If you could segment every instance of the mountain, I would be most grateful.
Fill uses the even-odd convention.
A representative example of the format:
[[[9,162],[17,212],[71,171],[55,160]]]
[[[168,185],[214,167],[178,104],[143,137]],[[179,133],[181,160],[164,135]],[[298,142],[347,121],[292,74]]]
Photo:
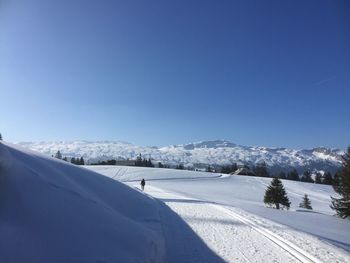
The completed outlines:
[[[100,160],[115,159],[121,160],[134,159],[140,154],[147,158],[151,158],[153,162],[162,162],[163,164],[176,165],[181,163],[187,166],[201,168],[211,165],[224,165],[234,163],[252,165],[265,161],[271,171],[286,170],[294,168],[301,172],[307,169],[327,170],[334,173],[341,166],[341,160],[340,156],[345,153],[341,150],[321,147],[310,149],[303,149],[299,150],[283,148],[274,148],[250,146],[241,146],[225,140],[216,140],[212,141],[204,141],[200,142],[162,147],[156,147],[138,146],[126,142],[104,141],[91,142],[89,141],[69,141],[47,142],[19,142],[18,144],[22,146],[45,154],[50,156],[55,154],[59,150],[64,156],[71,157],[82,157],[89,162],[95,162]]]

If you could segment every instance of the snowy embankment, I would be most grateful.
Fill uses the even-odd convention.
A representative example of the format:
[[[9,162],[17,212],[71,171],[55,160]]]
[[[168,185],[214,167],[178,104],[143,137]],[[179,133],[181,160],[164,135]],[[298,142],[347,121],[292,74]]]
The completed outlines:
[[[18,148],[6,143],[0,143],[0,262],[148,262],[164,262],[165,250],[159,215],[159,203],[121,183],[86,169],[72,165],[68,163]]]
[[[137,179],[146,178],[146,193],[149,189],[148,186],[155,187],[168,194],[172,193],[196,201],[191,202],[196,204],[201,203],[218,204],[226,209],[234,210],[237,215],[247,219],[259,228],[269,229],[269,231],[305,250],[310,254],[329,262],[350,262],[350,254],[344,250],[350,251],[350,221],[341,219],[334,216],[334,211],[330,209],[330,196],[337,196],[331,186],[305,183],[283,180],[286,189],[292,204],[290,211],[284,211],[268,208],[262,202],[265,190],[272,178],[264,178],[241,176],[234,176],[197,172],[193,172],[167,169],[105,166],[104,167],[90,166],[89,168],[122,181],[134,187],[138,187]],[[314,209],[310,211],[301,210],[298,206],[304,194],[308,194]],[[186,202],[166,200],[167,198],[162,199],[171,207],[177,204]],[[181,209],[178,204],[174,209]],[[187,223],[194,224],[190,219]],[[223,222],[226,220],[219,219]]]

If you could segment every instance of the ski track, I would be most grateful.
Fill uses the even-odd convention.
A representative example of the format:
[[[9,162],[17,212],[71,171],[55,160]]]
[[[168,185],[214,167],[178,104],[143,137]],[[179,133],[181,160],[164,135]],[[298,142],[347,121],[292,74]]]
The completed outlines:
[[[240,221],[248,225],[253,229],[267,238],[283,249],[302,262],[317,263],[321,263],[321,261],[316,258],[287,240],[286,240],[270,231],[259,226],[253,222],[243,217],[231,210],[220,205],[212,204],[210,204],[214,207],[219,210],[224,212]]]
[[[180,216],[190,227],[208,246],[213,251],[226,262],[303,262],[310,263],[333,262],[350,262],[347,257],[343,257],[342,253],[337,254],[337,248],[325,243],[319,244],[320,240],[313,240],[313,237],[305,236],[294,238],[291,237],[281,229],[282,234],[277,234],[275,230],[262,226],[261,222],[256,222],[257,218],[245,214],[235,210],[233,207],[222,205],[208,201],[187,197],[177,193],[168,192],[156,187],[151,186],[147,186],[146,193],[163,202],[172,210]],[[174,246],[182,245],[181,251],[186,250],[186,255],[181,254],[182,262],[216,262],[209,259],[198,258],[198,249],[189,247],[183,248],[186,244],[181,243]],[[316,251],[323,250],[322,260],[312,255],[313,250],[302,245],[314,242],[318,242],[315,246]],[[302,243],[297,239],[302,239]],[[323,257],[325,252],[327,257]],[[172,262],[170,258],[167,262]]]
[[[230,214],[226,210],[222,210],[219,206],[198,200],[190,199],[173,194],[165,192],[157,188],[148,186],[148,193],[154,197],[162,201],[181,217],[206,244],[212,250],[224,260],[227,262],[299,262],[300,260],[280,246],[277,246],[271,239],[255,230],[252,226],[238,219]],[[191,262],[192,257],[197,258],[196,250],[192,251],[187,246],[187,256],[181,255],[183,262]],[[204,259],[198,262],[212,262]],[[178,250],[183,252],[183,247]],[[186,246],[189,244],[182,244]]]

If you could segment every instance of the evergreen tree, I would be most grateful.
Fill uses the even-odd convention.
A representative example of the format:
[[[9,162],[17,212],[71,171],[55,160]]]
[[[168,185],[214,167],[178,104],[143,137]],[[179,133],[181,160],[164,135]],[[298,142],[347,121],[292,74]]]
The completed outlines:
[[[71,163],[74,164],[76,164],[76,160],[75,157],[72,157],[71,159]]]
[[[228,174],[235,172],[238,168],[236,163],[233,163],[235,164],[223,166],[221,169],[221,173]]]
[[[210,165],[208,165],[206,169],[206,172],[213,172],[213,171]]]
[[[322,176],[320,172],[317,172],[315,178],[315,183],[318,184],[322,184]]]
[[[85,161],[84,161],[83,157],[81,157],[79,163],[79,165],[85,165]]]
[[[282,179],[286,179],[286,175],[282,170],[277,176],[277,178]]]
[[[325,172],[323,176],[322,184],[323,182],[323,184],[332,185],[333,183],[333,178],[330,172]]]
[[[300,179],[298,173],[294,168],[291,172],[289,172],[286,179],[289,180],[300,181]]]
[[[164,168],[164,165],[160,162],[158,162],[158,167],[160,168]]]
[[[254,172],[257,176],[262,177],[268,177],[270,176],[267,169],[267,165],[266,165],[265,161],[259,163],[255,166],[254,171]]]
[[[136,159],[135,164],[135,166],[142,166],[142,158],[141,154],[139,154]]]
[[[285,206],[288,210],[290,206],[290,203],[283,185],[280,179],[276,178],[273,178],[271,182],[271,183],[266,190],[264,198],[264,203],[269,205],[270,206],[275,206],[276,209],[279,209],[281,204],[283,209]]]
[[[176,169],[183,170],[184,169],[184,165],[182,164],[180,164],[176,166]]]
[[[58,150],[56,154],[55,153],[55,158],[60,159],[62,159],[62,155],[60,151]]]
[[[153,163],[152,162],[150,157],[147,162],[147,167],[154,167]]]
[[[342,157],[343,165],[342,169],[336,174],[336,178],[334,180],[333,187],[336,192],[341,196],[340,198],[336,198],[332,197],[331,196],[332,200],[331,208],[335,210],[338,216],[342,217],[340,218],[345,218],[350,217],[350,147],[348,147],[347,153]]]
[[[3,140],[1,133],[0,134],[0,140]]]
[[[303,174],[302,178],[301,179],[302,182],[307,182],[312,183],[314,182],[311,176],[311,172],[308,170],[306,170]]]
[[[312,210],[311,202],[310,199],[309,199],[307,194],[305,194],[303,198],[303,200],[299,205],[299,207],[307,209],[311,209]]]
[[[64,161],[68,161],[66,155],[62,160]]]

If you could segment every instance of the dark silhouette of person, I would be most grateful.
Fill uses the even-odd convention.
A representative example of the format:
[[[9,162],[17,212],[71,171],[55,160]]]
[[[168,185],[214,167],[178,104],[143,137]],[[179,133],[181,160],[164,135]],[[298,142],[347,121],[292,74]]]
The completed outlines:
[[[145,179],[142,179],[141,182],[141,188],[143,192],[146,182],[145,184]]]

